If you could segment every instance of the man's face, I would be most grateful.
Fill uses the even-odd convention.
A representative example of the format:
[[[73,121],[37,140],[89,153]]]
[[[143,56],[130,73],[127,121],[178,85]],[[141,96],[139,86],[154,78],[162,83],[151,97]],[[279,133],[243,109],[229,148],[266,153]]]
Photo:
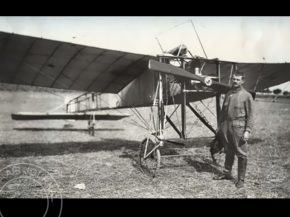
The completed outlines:
[[[236,75],[234,74],[232,78],[232,87],[237,88],[241,86],[244,82],[243,77],[238,75]]]

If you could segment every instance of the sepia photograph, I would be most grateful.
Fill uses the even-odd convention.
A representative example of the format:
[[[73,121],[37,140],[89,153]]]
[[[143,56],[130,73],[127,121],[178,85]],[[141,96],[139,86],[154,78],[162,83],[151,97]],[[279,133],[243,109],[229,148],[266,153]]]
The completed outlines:
[[[116,16],[75,17],[41,16],[34,17],[22,16],[0,17],[0,198],[30,198],[49,199],[45,214],[53,204],[62,212],[63,199],[68,198],[270,198],[290,198],[290,17],[245,17],[135,16],[120,17]],[[0,206],[0,216],[4,212]],[[61,199],[53,203],[52,199]]]

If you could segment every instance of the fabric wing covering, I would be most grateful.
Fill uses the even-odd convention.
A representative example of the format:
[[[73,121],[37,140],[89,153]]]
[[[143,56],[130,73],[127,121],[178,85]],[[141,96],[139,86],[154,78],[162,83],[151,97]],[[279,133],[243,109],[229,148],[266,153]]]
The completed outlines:
[[[56,119],[65,120],[89,120],[93,119],[91,114],[79,113],[70,114],[66,113],[34,113],[30,113],[24,112],[26,113],[20,112],[22,113],[11,114],[11,118],[14,120],[58,120]],[[118,120],[130,116],[128,115],[119,115],[109,114],[95,114],[94,116],[95,120]]]
[[[117,93],[130,83],[133,80],[149,70],[148,65],[149,59],[157,59],[152,56],[99,48],[58,41],[9,33],[0,32],[0,83],[20,84],[70,90],[91,91],[106,93]],[[245,85],[246,89],[252,92],[261,90],[290,80],[290,63],[237,63],[224,61],[220,61],[221,82],[228,85],[234,63],[240,71],[244,71],[246,75],[246,80]],[[206,63],[202,71],[203,75],[207,75],[216,76],[216,65],[214,60],[205,60]]]
[[[239,63],[224,61],[220,61],[221,83],[230,84],[230,80],[234,65],[236,65],[237,69],[245,73],[245,83],[244,85],[247,90],[251,92],[255,92],[260,91],[266,88],[280,84],[286,82],[290,80],[290,63]],[[214,61],[210,60],[211,61],[205,61],[206,63],[203,68],[202,73],[204,75],[212,76],[216,76],[216,70],[217,66]]]
[[[4,83],[17,84],[72,90],[101,92],[106,93],[117,93],[135,78],[141,74],[148,70],[148,60],[154,56],[151,56],[98,48],[57,41],[8,33],[0,32],[0,82]]]

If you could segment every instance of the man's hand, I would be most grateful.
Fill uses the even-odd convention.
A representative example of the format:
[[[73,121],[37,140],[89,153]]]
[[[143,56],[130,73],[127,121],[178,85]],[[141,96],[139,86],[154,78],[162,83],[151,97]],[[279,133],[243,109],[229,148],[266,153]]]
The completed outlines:
[[[243,135],[244,140],[248,141],[247,140],[249,139],[250,135],[251,134],[247,131],[245,131]]]

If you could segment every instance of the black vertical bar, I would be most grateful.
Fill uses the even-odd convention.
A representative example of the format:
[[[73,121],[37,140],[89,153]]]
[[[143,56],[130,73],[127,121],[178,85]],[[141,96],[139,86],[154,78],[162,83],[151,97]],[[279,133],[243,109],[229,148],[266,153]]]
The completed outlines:
[[[161,120],[160,118],[161,124],[161,131],[165,130],[164,129],[164,112],[165,114],[164,107],[164,87],[163,89],[164,83],[164,75],[161,73],[160,72],[162,86],[161,84],[160,88],[162,88],[162,100],[160,102],[160,116]]]
[[[222,94],[218,93],[216,95],[216,106],[217,122],[217,127],[219,127],[220,123],[219,124],[219,119],[221,110],[220,99],[221,95]],[[216,65],[216,72],[218,79],[219,84],[221,82],[220,71],[220,62],[217,62]]]
[[[182,126],[182,130],[181,135],[182,133],[182,138],[185,139],[186,129],[186,92],[184,91],[186,88],[185,80],[184,82],[183,80],[182,87],[182,91],[183,97],[181,107],[181,116]],[[183,70],[185,68],[184,63],[184,62],[185,61],[181,60]]]
[[[238,70],[237,69],[237,64],[235,62],[234,67],[234,71]]]
[[[163,97],[164,95],[163,90],[164,90],[163,86],[164,82],[163,83],[164,77],[159,71],[158,76],[158,82],[161,82],[159,83],[158,100],[159,98],[158,107],[158,132],[163,132],[164,126],[164,106]],[[159,62],[165,62],[164,58],[160,57],[159,58]],[[162,91],[162,96],[160,96],[160,91]]]

